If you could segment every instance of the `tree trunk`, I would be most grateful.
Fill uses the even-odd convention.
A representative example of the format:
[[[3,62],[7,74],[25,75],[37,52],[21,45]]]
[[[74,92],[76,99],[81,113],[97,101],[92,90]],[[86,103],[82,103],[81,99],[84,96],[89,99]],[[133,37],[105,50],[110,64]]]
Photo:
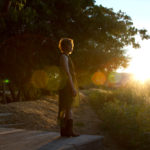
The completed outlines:
[[[3,81],[3,96],[2,101],[5,105],[7,103],[6,98],[6,96],[5,87],[6,89],[5,84]]]
[[[21,101],[21,87],[18,91],[17,96],[17,101]]]
[[[4,7],[3,5],[2,13],[8,13],[8,11],[11,5],[11,0],[5,0]]]
[[[17,101],[16,100],[16,97],[15,92],[11,84],[7,85],[9,86],[9,90],[10,90],[13,102]]]

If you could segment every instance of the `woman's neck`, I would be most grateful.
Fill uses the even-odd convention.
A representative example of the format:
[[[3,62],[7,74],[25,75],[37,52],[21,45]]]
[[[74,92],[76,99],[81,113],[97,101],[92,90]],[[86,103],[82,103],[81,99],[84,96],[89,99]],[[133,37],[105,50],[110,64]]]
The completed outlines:
[[[64,53],[61,54],[64,54],[68,56],[69,56],[69,53],[62,52]]]

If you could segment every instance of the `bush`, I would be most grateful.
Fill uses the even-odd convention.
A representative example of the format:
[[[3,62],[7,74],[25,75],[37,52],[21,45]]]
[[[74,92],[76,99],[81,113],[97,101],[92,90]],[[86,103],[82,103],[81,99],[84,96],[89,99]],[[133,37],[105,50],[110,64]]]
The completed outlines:
[[[145,133],[150,131],[150,107],[148,107],[144,105],[129,105],[126,103],[116,100],[115,102],[109,102],[104,105],[103,109],[99,109],[99,111],[98,113],[102,121],[102,126],[105,131],[109,132],[109,134],[117,139],[117,141],[125,146],[132,148],[139,148],[141,145],[144,139],[144,137],[143,137]]]
[[[134,83],[131,87],[131,85],[129,86],[123,87],[113,91],[113,94],[112,94],[114,98],[119,100],[120,101],[124,102],[128,104],[143,104],[147,102],[147,90],[141,85],[134,85]]]
[[[146,91],[148,91],[149,90],[141,86],[137,87],[137,85],[132,85],[134,86],[130,86],[114,90],[110,93],[111,92],[100,92],[96,91],[90,92],[90,103],[93,109],[95,110],[99,117],[102,121],[101,127],[104,131],[108,133],[114,138],[123,146],[129,149],[150,149],[150,117],[150,103],[148,100],[149,98]]]
[[[114,100],[113,97],[112,93],[104,90],[100,90],[92,89],[94,90],[89,90],[89,92],[85,93],[88,95],[90,104],[94,110],[95,111],[97,111],[103,107],[105,103],[109,102],[107,101],[112,101]]]
[[[22,97],[21,98],[26,101],[33,100],[35,100],[41,97],[41,89],[36,88],[32,86],[32,85],[28,83],[29,84],[24,85],[24,88],[22,90]]]

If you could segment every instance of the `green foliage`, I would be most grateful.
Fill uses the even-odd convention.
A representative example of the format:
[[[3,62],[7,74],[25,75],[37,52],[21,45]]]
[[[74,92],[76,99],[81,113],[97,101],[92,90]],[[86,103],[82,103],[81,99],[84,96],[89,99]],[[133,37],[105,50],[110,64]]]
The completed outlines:
[[[102,125],[103,129],[107,131],[114,137],[118,140],[118,142],[124,145],[124,146],[136,148],[140,146],[141,142],[141,136],[143,139],[143,133],[144,129],[143,122],[140,122],[141,120],[148,124],[150,123],[150,120],[147,118],[146,122],[141,116],[139,117],[138,115],[142,115],[142,117],[145,113],[141,111],[146,108],[143,107],[138,105],[128,105],[123,102],[115,101],[114,103],[110,102],[104,105],[103,109],[100,112],[99,110],[99,114],[101,114],[101,118],[103,122]],[[150,116],[146,116],[148,117]]]
[[[86,93],[88,96],[90,100],[90,104],[96,112],[104,106],[104,104],[110,101],[114,101],[112,93],[101,90],[93,90],[88,93]]]
[[[41,93],[42,94],[40,89],[33,87],[34,86],[30,83],[26,83],[23,87],[22,92],[22,98],[21,96],[22,100],[29,101],[31,100],[35,100],[41,97]]]
[[[44,69],[46,64],[48,66],[50,61],[52,61],[51,66],[55,61],[54,59],[58,58],[57,57],[55,51],[53,51],[52,53],[53,48],[52,46],[49,38],[41,35],[27,34],[23,34],[25,35],[18,35],[8,39],[8,40],[4,42],[1,46],[3,50],[1,53],[0,58],[1,64],[1,68],[3,71],[4,77],[9,79],[14,85],[15,88],[12,88],[16,91],[20,91],[21,89],[21,95],[25,95],[29,94],[29,98],[30,97],[34,98],[30,93],[32,90],[35,98],[37,97],[34,91],[38,91],[40,90],[33,87],[31,91],[29,92],[27,87],[26,84],[30,84],[31,79],[33,74],[35,70],[42,69]],[[51,48],[52,50],[48,51],[47,51],[43,54],[43,49],[49,49]],[[45,55],[45,59],[43,60],[42,54],[43,55]],[[52,54],[53,53],[52,57],[50,54]]]

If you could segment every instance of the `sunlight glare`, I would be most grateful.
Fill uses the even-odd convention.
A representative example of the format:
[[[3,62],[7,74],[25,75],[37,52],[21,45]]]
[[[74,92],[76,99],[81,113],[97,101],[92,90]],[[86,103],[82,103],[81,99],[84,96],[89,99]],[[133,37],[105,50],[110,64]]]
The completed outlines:
[[[149,78],[150,80],[150,72],[149,68],[150,64],[150,52],[148,51],[143,51],[145,50],[138,52],[136,56],[133,57],[133,60],[132,60],[128,69],[134,76],[135,80],[137,80],[143,83],[147,81]]]

